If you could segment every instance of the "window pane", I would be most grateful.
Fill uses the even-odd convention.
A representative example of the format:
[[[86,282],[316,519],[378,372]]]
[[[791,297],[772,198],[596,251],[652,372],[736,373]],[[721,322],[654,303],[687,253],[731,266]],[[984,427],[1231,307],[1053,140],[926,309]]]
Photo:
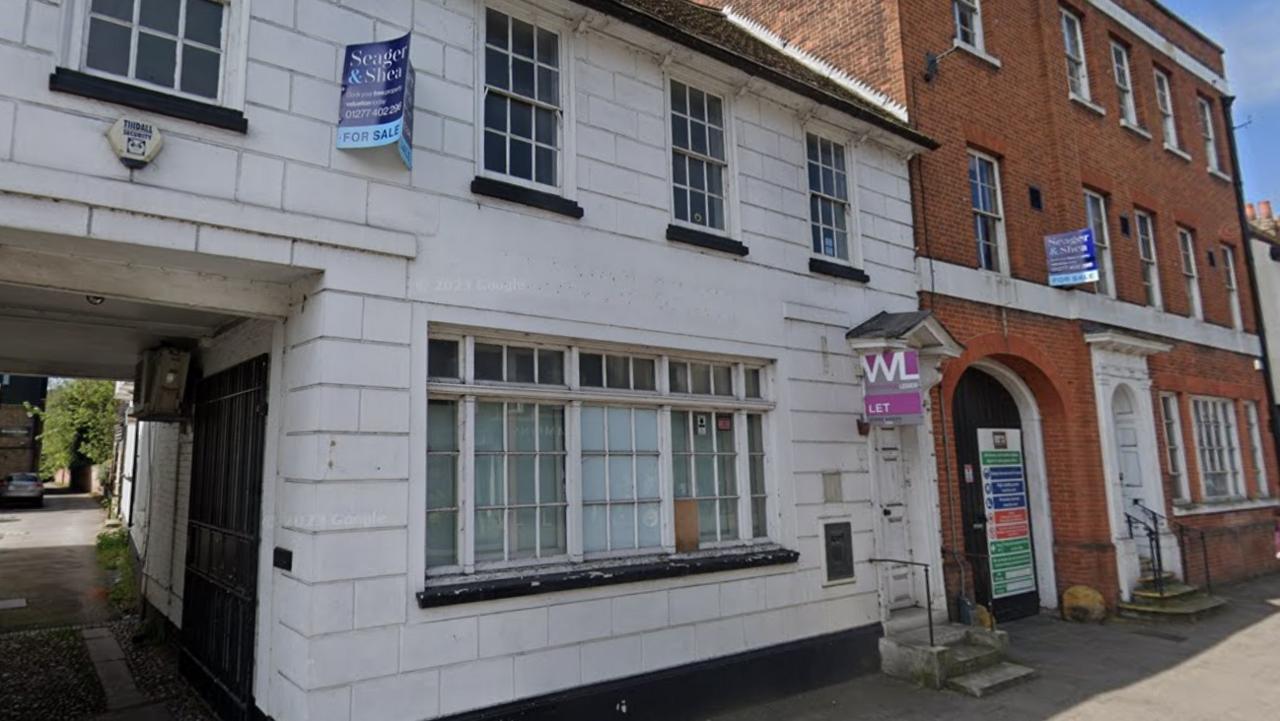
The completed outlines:
[[[691,364],[692,378],[692,392],[696,394],[711,394],[711,367],[706,364]]]
[[[502,173],[506,173],[506,141],[503,136],[493,132],[485,132],[484,153],[485,169]]]
[[[556,34],[538,27],[537,32],[537,58],[538,62],[553,67],[558,67],[559,63],[559,56],[558,37]]]
[[[539,430],[538,449],[543,453],[564,451],[564,407],[541,405],[539,409]]]
[[[502,455],[477,453],[475,459],[475,500],[477,507],[496,506],[502,505],[505,499],[504,460]]]
[[[535,97],[535,76],[534,63],[516,58],[512,58],[511,65],[512,82],[511,89],[514,93],[531,98]]]
[[[634,409],[635,441],[636,451],[658,451],[657,411],[644,409]]]
[[[509,173],[514,176],[532,180],[532,147],[528,142],[513,140],[510,144],[510,162]]]
[[[654,359],[638,358],[632,360],[633,368],[633,386],[635,390],[656,390],[655,382],[656,370]]]
[[[671,413],[672,435],[672,448],[675,453],[681,453],[689,451],[689,413],[686,411],[674,411]]]
[[[564,385],[564,355],[562,351],[550,350],[538,350],[538,383],[543,384]]]
[[[659,486],[659,473],[658,468],[659,460],[657,456],[637,456],[636,461],[636,498],[656,498],[660,497]]]
[[[506,54],[492,48],[486,48],[485,57],[485,63],[486,83],[493,87],[503,89],[510,89],[509,70],[509,62]]]
[[[509,530],[509,557],[513,559],[532,557],[536,555],[537,543],[537,508],[518,508],[512,510],[509,515],[511,526]]]
[[[765,498],[754,498],[751,500],[753,537],[756,538],[763,538],[767,536],[767,519],[765,514],[766,502]]]
[[[161,31],[173,35],[177,35],[181,0],[141,0],[141,6],[139,10],[139,22],[141,26]]]
[[[87,66],[99,70],[119,75],[127,75],[129,64],[130,40],[131,32],[127,27],[96,19],[91,20],[86,61]]]
[[[592,406],[584,406],[581,412],[582,437],[581,442],[583,451],[605,451],[604,409]]]
[[[221,48],[223,7],[220,3],[209,0],[187,0],[187,5],[184,36],[188,39],[215,47]]]
[[[486,43],[503,49],[507,48],[508,32],[508,20],[507,16],[489,8],[486,13]]]
[[[477,450],[486,451],[504,451],[504,416],[503,403],[477,403],[475,412],[476,422],[476,433],[475,446]]]
[[[699,540],[702,541],[714,542],[719,540],[717,529],[717,502],[713,500],[698,501],[699,535]]]
[[[553,105],[559,105],[559,75],[558,71],[540,66],[537,69],[537,99],[543,102]]]
[[[683,114],[687,114],[686,93],[686,87],[682,84],[673,80],[671,83],[671,103],[673,112]]]
[[[635,506],[631,504],[610,506],[610,541],[612,549],[629,549],[635,547]]]
[[[535,455],[509,455],[508,460],[508,503],[524,505],[536,503],[536,472],[537,464]]]
[[[584,539],[584,551],[589,553],[608,550],[607,519],[607,506],[602,505],[585,506],[583,515],[584,525],[583,533]]]
[[[684,149],[689,149],[689,132],[688,123],[686,119],[682,117],[673,115],[672,120],[672,129],[673,147]]]
[[[694,459],[695,481],[695,492],[698,497],[715,497],[716,493],[715,462],[714,456],[708,455],[697,455]]]
[[[725,500],[719,502],[720,514],[720,536],[721,540],[730,540],[738,537],[738,530],[737,505],[736,501],[732,501]]]
[[[656,547],[661,545],[661,518],[660,505],[656,503],[642,504],[638,507],[639,524],[639,547],[644,548]]]
[[[475,379],[480,380],[490,380],[499,381],[503,380],[503,347],[499,345],[476,343],[474,348],[475,358],[474,362],[475,370]]]
[[[587,502],[602,501],[606,500],[606,462],[604,456],[585,456],[582,462],[583,501]]]
[[[499,559],[503,558],[503,537],[504,525],[503,520],[504,510],[478,510],[476,516],[475,558],[480,561]]]
[[[454,451],[458,449],[456,427],[456,403],[452,401],[428,401],[428,451]]]
[[[632,457],[628,455],[610,457],[608,461],[608,484],[610,500],[615,501],[630,499],[634,498]]]
[[[135,64],[135,77],[139,80],[173,88],[176,59],[176,46],[175,41],[145,33],[139,33],[137,53]]]
[[[606,368],[606,386],[610,388],[626,389],[630,389],[629,370],[629,357],[609,355],[605,358]]]
[[[535,382],[535,350],[531,348],[511,347],[510,345],[507,349],[507,365],[506,380],[513,382],[530,383]]]
[[[677,187],[673,189],[673,196],[674,214],[677,219],[685,221],[689,221],[688,196],[688,192],[681,188]]]
[[[515,451],[536,451],[536,406],[531,403],[509,403],[507,407],[507,416],[508,426],[507,431],[508,449]]]
[[[587,387],[603,387],[603,356],[598,354],[579,353],[579,384]]]
[[[543,556],[558,555],[567,552],[565,513],[565,507],[554,507],[552,508],[542,508],[539,512],[541,517],[540,540],[540,549]]]
[[[556,133],[557,125],[557,117],[554,111],[542,108],[536,110],[536,131],[535,133],[537,142],[549,146],[555,147],[557,143]]]
[[[732,369],[730,366],[717,365],[713,367],[713,371],[714,391],[716,395],[729,396],[733,396]]]
[[[453,455],[441,454],[429,454],[427,460],[427,508],[431,509],[456,507],[456,468],[457,460]]]
[[[692,490],[690,472],[690,457],[683,455],[676,455],[673,461],[673,490],[675,498],[689,498],[692,494]]]
[[[669,388],[672,393],[689,393],[688,372],[688,365],[684,363],[671,362],[669,365]]]
[[[427,546],[426,563],[428,567],[456,564],[456,513],[452,511],[443,512],[432,512],[427,514],[426,542]]]
[[[515,101],[510,101],[510,133],[521,138],[529,139],[533,137],[533,107],[526,103]]]
[[[749,368],[745,370],[745,395],[749,398],[761,398],[760,377],[760,369]]]
[[[459,377],[458,359],[459,347],[458,341],[452,340],[433,340],[428,340],[428,377],[435,378],[455,379]]]
[[[608,450],[613,451],[630,451],[632,447],[630,413],[630,409],[624,408],[616,408],[610,407],[607,412],[608,418]]]
[[[132,22],[133,18],[133,14],[134,0],[93,0],[92,5],[92,12],[108,15],[124,21]]]

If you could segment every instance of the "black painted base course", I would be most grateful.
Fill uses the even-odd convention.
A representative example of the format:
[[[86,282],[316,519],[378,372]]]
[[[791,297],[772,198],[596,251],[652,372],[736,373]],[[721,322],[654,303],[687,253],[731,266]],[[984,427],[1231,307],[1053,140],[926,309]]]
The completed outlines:
[[[882,634],[882,626],[873,625],[629,678],[579,688],[448,717],[443,721],[604,721],[611,718],[621,721],[695,721],[715,712],[763,702],[847,680],[879,669],[878,640]]]

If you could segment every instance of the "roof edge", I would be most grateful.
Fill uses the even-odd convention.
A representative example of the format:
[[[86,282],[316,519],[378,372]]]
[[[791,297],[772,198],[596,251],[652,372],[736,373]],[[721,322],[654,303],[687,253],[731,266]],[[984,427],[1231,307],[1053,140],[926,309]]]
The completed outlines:
[[[933,150],[942,146],[938,141],[904,123],[900,123],[864,107],[832,95],[825,91],[695,35],[660,18],[616,0],[571,0],[577,4],[597,11],[633,26],[653,33],[695,51],[729,64],[783,88],[809,98],[897,136],[926,150]],[[711,8],[706,8],[710,12],[716,12]]]

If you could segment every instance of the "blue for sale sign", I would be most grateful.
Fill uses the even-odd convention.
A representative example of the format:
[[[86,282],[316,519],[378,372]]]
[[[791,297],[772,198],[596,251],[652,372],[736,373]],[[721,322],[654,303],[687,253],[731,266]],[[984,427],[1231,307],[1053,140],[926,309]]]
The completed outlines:
[[[1067,286],[1098,281],[1100,276],[1094,234],[1090,228],[1046,236],[1044,240],[1049,274],[1049,284],[1054,287]]]
[[[411,152],[414,72],[409,57],[410,35],[391,40],[347,46],[344,56],[343,78],[337,139],[337,148],[344,149],[374,147],[398,143],[402,159],[407,167],[411,167]]]

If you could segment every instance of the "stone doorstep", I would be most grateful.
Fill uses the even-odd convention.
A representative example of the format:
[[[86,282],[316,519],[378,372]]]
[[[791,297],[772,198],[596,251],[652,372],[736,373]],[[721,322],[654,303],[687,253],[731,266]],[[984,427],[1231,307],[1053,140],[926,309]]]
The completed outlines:
[[[1001,662],[963,675],[948,679],[946,683],[946,688],[977,698],[981,698],[1009,687],[1035,678],[1038,674],[1034,669],[1006,661]]]
[[[961,676],[1002,663],[1008,646],[1007,632],[962,626],[957,624],[947,624],[935,630],[935,645],[930,646],[927,629],[915,629],[906,633],[882,638],[879,645],[883,672],[893,677],[909,680],[927,688],[942,689],[951,678]]]
[[[1154,585],[1139,587],[1132,592],[1132,596],[1145,600],[1152,600],[1156,601],[1177,598],[1194,594],[1198,592],[1198,588],[1176,581],[1166,582],[1163,588],[1163,592],[1157,590]]]
[[[1120,615],[1131,619],[1157,621],[1195,621],[1225,606],[1226,600],[1197,591],[1194,594],[1156,600],[1138,599],[1132,602],[1121,602],[1117,606]]]

